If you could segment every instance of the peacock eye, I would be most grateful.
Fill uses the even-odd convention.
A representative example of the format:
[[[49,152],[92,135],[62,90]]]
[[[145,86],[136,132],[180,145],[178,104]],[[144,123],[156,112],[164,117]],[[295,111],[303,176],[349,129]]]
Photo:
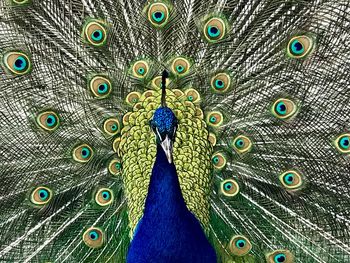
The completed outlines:
[[[239,192],[239,186],[237,182],[235,180],[231,179],[226,179],[221,183],[220,192],[226,196],[231,197],[236,196]]]
[[[287,99],[282,98],[275,101],[272,107],[272,114],[278,118],[283,119],[287,119],[294,115],[296,113],[297,109],[297,108],[294,102],[288,99]]]
[[[279,176],[280,181],[285,188],[293,190],[296,190],[301,187],[303,183],[302,176],[297,172],[293,170],[290,170],[283,173]]]
[[[107,188],[102,188],[98,190],[95,195],[95,202],[100,206],[106,206],[110,205],[113,201],[114,200],[114,196],[112,190]]]
[[[97,47],[102,46],[106,44],[107,36],[107,32],[105,27],[102,22],[94,19],[93,20],[87,23],[84,28],[83,33],[84,31],[85,40],[90,44]]]
[[[336,138],[335,143],[336,148],[342,153],[350,153],[350,134],[346,133],[348,134],[343,134],[341,135]]]
[[[111,92],[112,88],[111,82],[108,78],[100,76],[95,76],[95,77],[91,79],[89,85],[92,92],[94,96],[100,99],[108,97],[108,96]]]
[[[252,148],[252,144],[251,140],[248,137],[241,135],[235,138],[233,142],[233,146],[236,152],[241,153],[249,152]]]
[[[313,41],[310,37],[303,35],[302,36],[298,36],[291,38],[288,44],[287,52],[290,57],[295,58],[302,58],[308,55],[312,49],[313,45]]]
[[[139,79],[143,79],[147,74],[149,69],[149,66],[147,62],[148,61],[142,60],[135,62],[132,67],[132,75],[137,78]]]
[[[209,19],[205,25],[204,28],[204,34],[207,41],[212,42],[216,42],[220,40],[225,37],[226,33],[226,26],[225,22],[222,18],[216,17],[212,17],[214,18]]]
[[[104,234],[101,229],[93,227],[91,227],[84,232],[83,236],[83,240],[86,245],[92,248],[98,248],[102,246],[104,242]]]
[[[120,173],[121,175],[122,169],[122,164],[120,159],[115,159],[111,160],[108,166],[108,169],[111,174],[115,176],[119,175]]]
[[[53,131],[59,127],[59,123],[60,123],[58,115],[55,112],[51,111],[46,111],[41,113],[36,117],[36,121],[39,126],[43,129],[47,131]]]
[[[12,0],[13,3],[19,5],[23,5],[29,3],[30,0]]]
[[[231,79],[229,75],[225,73],[220,73],[216,75],[211,79],[211,86],[213,91],[217,93],[222,93],[226,92],[229,88],[231,84]]]
[[[169,9],[167,5],[163,3],[154,3],[150,5],[148,9],[148,19],[154,27],[161,27],[165,26],[168,20],[169,16]]]
[[[186,75],[188,73],[191,66],[189,60],[185,58],[181,57],[174,59],[172,63],[171,70],[175,75],[182,76]]]
[[[220,126],[223,122],[223,116],[220,112],[216,111],[212,111],[214,112],[210,112],[207,114],[206,121],[208,125],[215,128]]]
[[[91,147],[87,144],[82,144],[73,149],[73,159],[78,162],[82,163],[86,163],[87,162],[91,159],[93,155],[93,151]]]
[[[52,198],[52,192],[49,188],[42,186],[40,186],[33,190],[31,194],[31,198],[30,199],[33,204],[38,205],[43,205],[48,203]]]
[[[267,254],[267,262],[270,263],[290,263],[294,262],[294,257],[292,253],[290,251],[286,250],[277,250],[271,253]]]
[[[233,255],[238,256],[243,256],[249,253],[252,247],[252,246],[249,240],[245,236],[241,235],[237,235],[237,236],[232,237],[230,242],[229,249],[229,250]]]
[[[127,95],[126,99],[126,103],[130,105],[130,106],[134,106],[140,99],[141,98],[141,94],[138,92],[131,92]]]
[[[217,152],[213,154],[212,158],[212,162],[214,166],[214,168],[219,170],[224,168],[226,164],[226,160],[225,156],[221,153],[219,152]]]
[[[188,100],[188,101],[192,101],[191,102],[196,104],[200,102],[200,96],[198,92],[199,91],[195,91],[197,90],[190,88],[192,89],[187,89],[184,93]]]
[[[120,127],[119,120],[116,118],[109,118],[107,119],[106,119],[103,126],[104,128],[105,133],[112,136],[118,134],[120,131]]]
[[[23,75],[29,73],[31,69],[31,63],[29,58],[25,53],[21,52],[8,52],[4,54],[3,58],[3,62],[5,66],[8,71],[15,75]]]

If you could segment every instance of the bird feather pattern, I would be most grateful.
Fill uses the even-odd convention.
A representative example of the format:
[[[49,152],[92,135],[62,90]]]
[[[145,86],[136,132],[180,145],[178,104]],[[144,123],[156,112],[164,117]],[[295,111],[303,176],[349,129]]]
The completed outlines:
[[[172,0],[138,1],[116,0],[2,0],[0,7],[0,262],[171,262],[189,262],[182,258],[197,259],[207,252],[196,249],[210,246],[215,249],[217,262],[231,263],[256,262],[342,263],[350,262],[350,76],[350,2],[325,0]],[[160,211],[159,220],[142,219],[147,208],[157,209],[156,203],[146,198],[154,194],[150,181],[154,181],[163,162],[156,162],[164,135],[154,123],[157,110],[165,103],[177,120],[174,132],[172,157],[178,180],[173,178],[169,182],[175,182],[174,191],[185,204],[177,218],[175,209]],[[139,248],[146,254],[130,257],[137,240],[144,240],[146,233],[151,238]],[[170,203],[174,200],[166,190],[167,184],[153,183]],[[177,229],[178,233],[165,236],[156,229]],[[191,236],[191,228],[198,230],[199,225],[205,235]],[[153,243],[152,232],[159,234],[163,242]],[[192,250],[181,247],[180,241],[194,245]],[[206,259],[198,262],[214,262],[208,253]],[[167,79],[162,78],[163,69],[170,73]],[[183,254],[169,245],[177,243]],[[159,224],[148,228],[147,221]],[[149,251],[157,244],[157,252]],[[166,228],[170,221],[174,228]]]

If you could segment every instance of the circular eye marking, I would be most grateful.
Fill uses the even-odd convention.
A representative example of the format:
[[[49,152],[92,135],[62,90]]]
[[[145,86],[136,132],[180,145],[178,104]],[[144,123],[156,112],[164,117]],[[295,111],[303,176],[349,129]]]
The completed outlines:
[[[151,23],[153,26],[158,27],[158,28],[163,27],[167,24],[169,17],[169,9],[167,5],[163,3],[154,3],[150,5],[148,9],[148,19]]]
[[[111,160],[108,166],[108,169],[110,173],[114,176],[120,175],[122,172],[122,163],[120,159],[115,159]]]
[[[342,153],[350,153],[350,133],[346,133],[339,136],[335,139],[334,143],[338,151],[340,151]]]
[[[248,254],[251,250],[252,246],[250,241],[249,240],[249,239],[242,235],[237,235],[232,237],[228,247],[230,252],[234,255],[237,256],[243,256]]]
[[[221,153],[219,152],[217,152],[213,154],[212,158],[212,162],[214,166],[214,168],[220,170],[224,168],[226,164],[226,160],[225,156]]]
[[[86,245],[91,248],[98,248],[104,245],[104,234],[102,230],[98,228],[94,227],[91,227],[84,232],[83,236],[83,240]]]
[[[216,42],[224,38],[226,34],[226,26],[225,21],[221,18],[217,17],[213,17],[207,21],[204,27],[204,35],[207,41],[212,42]]]
[[[86,42],[93,46],[97,47],[105,45],[107,41],[107,31],[103,22],[99,21],[100,20],[91,19],[90,22],[86,23],[83,30],[84,34],[84,38]]]
[[[190,72],[189,71],[191,66],[191,65],[188,59],[187,59],[183,57],[179,57],[174,59],[171,66],[171,70],[175,75],[179,76],[183,76]]]
[[[100,99],[105,98],[109,96],[112,90],[112,86],[111,82],[108,78],[101,76],[96,76],[90,80],[89,85],[90,89],[95,97],[99,98]]]
[[[151,83],[153,88],[158,90],[159,89],[161,88],[162,76],[158,76],[154,78],[153,79]],[[168,77],[166,80],[166,84],[167,88],[168,88],[171,81]]]
[[[43,186],[39,186],[32,191],[30,196],[30,200],[33,204],[38,205],[44,205],[46,204],[52,199],[53,195],[52,190],[51,190],[48,188]]]
[[[51,111],[44,111],[46,112],[39,113],[36,118],[36,123],[43,129],[47,131],[52,131],[56,130],[59,126],[60,122],[58,115],[55,112]]]
[[[303,58],[307,56],[312,50],[314,44],[312,38],[309,37],[305,35],[300,35],[302,36],[296,36],[290,39],[287,49],[287,53],[290,57],[295,58]]]
[[[127,95],[126,99],[126,103],[131,106],[133,106],[137,103],[139,102],[141,95],[139,92],[131,92]]]
[[[210,126],[216,128],[220,126],[223,122],[223,116],[220,112],[216,111],[211,111],[213,112],[209,112],[206,117],[206,123]]]
[[[300,188],[302,186],[303,182],[302,176],[297,172],[293,170],[288,170],[280,175],[279,178],[280,181],[285,188],[292,190],[296,190]]]
[[[287,119],[291,117],[296,113],[297,109],[297,108],[294,102],[288,99],[281,98],[281,99],[276,100],[273,105],[271,110],[273,115],[278,118],[281,119]]]
[[[102,188],[98,190],[95,195],[95,202],[100,206],[106,206],[110,205],[113,201],[114,200],[114,196],[112,190],[108,188]]]
[[[195,104],[198,104],[200,102],[200,98],[201,99],[199,94],[197,90],[190,88],[192,89],[187,89],[184,93],[187,98],[187,100]]]
[[[294,256],[290,251],[286,250],[276,250],[266,255],[266,258],[268,263],[293,263],[294,261]]]
[[[149,71],[149,65],[147,61],[143,60],[139,60],[134,63],[132,67],[132,75],[137,78],[140,79],[141,79],[145,78]]]
[[[12,0],[13,3],[19,5],[23,5],[29,3],[30,0]]]
[[[74,160],[81,163],[85,163],[89,161],[90,161],[93,155],[93,149],[87,144],[82,144],[74,148],[72,155]]]
[[[217,142],[217,139],[215,134],[213,133],[209,133],[208,138],[208,139],[212,146],[215,146]]]
[[[30,72],[32,68],[30,59],[29,58],[25,53],[21,52],[8,52],[4,54],[3,59],[3,63],[6,69],[11,73],[15,75],[22,75],[26,74]]]
[[[230,88],[231,82],[231,78],[228,74],[224,73],[219,73],[212,77],[211,82],[211,86],[212,90],[216,93],[224,93]]]
[[[226,196],[231,197],[236,196],[239,192],[240,189],[238,184],[235,180],[231,179],[227,179],[222,182],[221,181],[220,188],[220,192]]]
[[[109,135],[113,136],[119,133],[121,129],[120,128],[120,124],[118,119],[116,118],[109,118],[104,121],[103,129],[104,127],[104,132],[108,134]]]
[[[238,135],[233,141],[233,146],[234,150],[238,153],[244,153],[249,152],[252,148],[252,144],[251,140],[247,137],[243,135]]]

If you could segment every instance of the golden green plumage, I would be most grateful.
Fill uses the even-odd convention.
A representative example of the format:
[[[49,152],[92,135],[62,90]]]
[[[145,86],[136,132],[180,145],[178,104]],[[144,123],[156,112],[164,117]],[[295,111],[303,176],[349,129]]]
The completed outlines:
[[[167,106],[173,110],[179,122],[174,145],[173,156],[177,171],[183,196],[188,207],[196,216],[205,228],[208,228],[209,218],[209,195],[212,178],[211,172],[212,168],[211,159],[212,147],[208,139],[207,125],[203,120],[203,114],[199,104],[200,96],[198,92],[193,89],[188,89],[183,92],[180,90],[173,90],[167,89],[167,96],[166,98]],[[128,205],[129,224],[131,229],[134,230],[143,213],[145,199],[146,197],[152,168],[156,154],[156,142],[153,133],[148,124],[152,117],[155,109],[159,107],[161,99],[161,89],[147,90],[141,95],[137,103],[130,112],[126,113],[127,118],[123,121],[124,126],[121,132],[121,141],[119,145],[119,152],[123,161],[123,179]],[[193,102],[188,99],[188,93],[195,94],[196,98]]]

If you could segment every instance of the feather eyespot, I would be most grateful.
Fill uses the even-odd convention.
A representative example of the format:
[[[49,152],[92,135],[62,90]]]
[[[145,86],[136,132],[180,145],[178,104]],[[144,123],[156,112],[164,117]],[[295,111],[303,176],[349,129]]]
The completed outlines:
[[[174,59],[171,66],[171,70],[175,75],[179,76],[183,76],[187,74],[189,72],[191,65],[188,59],[187,59],[183,57],[179,57]]]
[[[290,170],[283,173],[279,176],[279,179],[283,186],[288,189],[292,190],[296,190],[300,188],[302,186],[303,182],[302,175],[297,172],[293,170]]]
[[[220,126],[223,122],[223,117],[222,113],[221,113],[217,111],[212,111],[214,112],[209,112],[206,117],[206,121],[209,126],[216,128]]]
[[[229,249],[232,254],[236,256],[244,256],[250,252],[252,247],[251,243],[249,240],[249,239],[242,235],[232,236],[230,243],[229,244]]]
[[[211,86],[213,91],[217,93],[224,93],[230,88],[231,82],[231,78],[228,74],[224,73],[218,73],[218,74],[214,76],[211,80]]]
[[[73,149],[73,159],[78,162],[82,163],[86,163],[86,162],[90,161],[93,155],[93,149],[87,144],[82,144]]]
[[[100,99],[108,97],[112,90],[112,86],[111,82],[108,78],[101,76],[95,76],[95,77],[91,79],[89,85],[90,89],[94,96]]]
[[[120,131],[120,124],[118,119],[116,118],[109,118],[104,121],[103,129],[104,127],[104,132],[108,134],[109,135],[113,136],[119,133]]]
[[[273,115],[278,118],[281,119],[287,119],[291,117],[296,113],[297,109],[297,108],[294,102],[288,99],[281,98],[277,100],[276,100],[273,105],[271,110]]]
[[[220,192],[224,195],[230,197],[236,196],[239,192],[240,189],[238,184],[235,180],[231,179],[227,179],[222,182],[221,183],[220,188]]]
[[[224,38],[226,34],[226,24],[224,20],[222,18],[218,17],[213,17],[207,21],[204,27],[204,35],[207,41],[212,42],[216,42]]]
[[[342,153],[350,153],[350,134],[348,133],[340,135],[336,138],[334,143],[338,151],[340,151]]]
[[[296,36],[290,39],[289,43],[288,44],[287,53],[290,57],[295,58],[303,58],[308,55],[311,51],[313,47],[313,39],[305,35],[300,35],[302,36]]]
[[[91,248],[98,248],[104,245],[104,234],[102,230],[98,228],[94,227],[91,227],[84,232],[83,236],[83,240],[86,245]]]
[[[154,89],[160,89],[161,87],[162,80],[162,76],[155,76],[157,77],[153,78],[151,84]],[[167,78],[166,81],[166,87],[169,87],[170,82],[171,84],[171,79],[169,78]]]
[[[45,130],[48,131],[52,131],[56,130],[59,126],[60,122],[58,115],[53,111],[46,111],[41,113],[36,117],[36,121],[39,126],[40,127]]]
[[[224,168],[226,164],[226,160],[225,156],[221,153],[219,152],[217,152],[213,154],[212,158],[212,162],[214,166],[214,168],[220,170]]]
[[[199,103],[200,101],[200,96],[197,90],[196,90],[192,88],[191,89],[187,89],[184,93],[187,98],[187,100],[195,104]]]
[[[42,186],[40,186],[33,190],[30,196],[30,199],[33,204],[38,205],[44,205],[48,203],[52,198],[53,195],[52,190],[49,189],[49,188]]]
[[[148,19],[152,25],[158,28],[164,27],[167,23],[169,18],[169,8],[166,4],[162,3],[152,3],[148,8]]]
[[[105,45],[107,41],[107,31],[104,24],[100,21],[95,19],[91,19],[90,21],[85,24],[83,31],[84,35],[84,39],[91,45],[97,47]]]
[[[108,166],[108,169],[111,174],[115,176],[120,175],[122,171],[122,163],[120,159],[115,159],[111,160],[111,161]]]
[[[4,65],[9,72],[15,75],[22,75],[26,74],[30,72],[32,68],[30,58],[25,53],[21,52],[17,52],[13,51],[14,52],[9,52],[5,53],[3,57],[3,61]]]
[[[98,190],[95,195],[95,202],[100,206],[106,206],[110,205],[113,201],[114,200],[114,196],[112,190],[107,188],[102,188]]]
[[[126,103],[130,105],[130,106],[134,106],[138,101],[139,103],[140,97],[141,99],[141,94],[138,92],[131,92],[127,95],[126,99]]]
[[[286,250],[277,250],[267,254],[266,258],[268,263],[293,263],[294,261],[294,256],[290,251]]]
[[[12,0],[13,3],[18,5],[22,5],[26,4],[30,2],[30,0]]]
[[[238,135],[233,141],[233,146],[236,152],[240,153],[244,153],[249,152],[252,148],[252,141],[247,137],[243,135]]]
[[[137,78],[140,79],[141,79],[145,78],[148,73],[149,69],[149,65],[147,61],[143,60],[139,60],[134,63],[132,67],[132,75]]]

